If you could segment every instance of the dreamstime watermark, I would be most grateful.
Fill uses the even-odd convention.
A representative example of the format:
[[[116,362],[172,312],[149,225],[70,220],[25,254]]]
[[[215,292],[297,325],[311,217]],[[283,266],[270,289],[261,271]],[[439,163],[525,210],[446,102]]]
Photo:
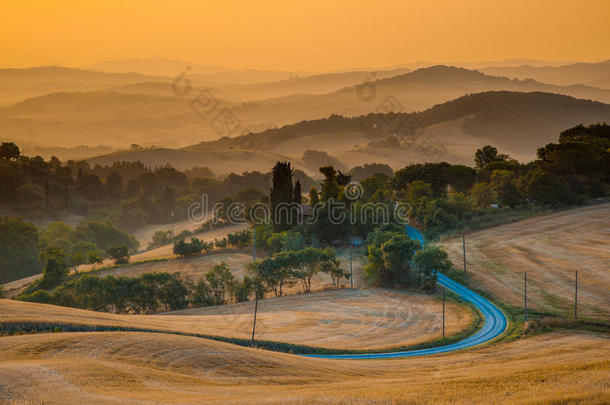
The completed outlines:
[[[364,191],[360,183],[356,182],[351,182],[344,187],[344,199],[337,200],[332,197],[325,201],[316,203],[312,206],[293,202],[281,202],[272,207],[268,204],[263,202],[257,202],[247,207],[242,202],[236,202],[226,205],[221,202],[217,202],[210,207],[208,195],[204,193],[201,197],[201,201],[192,203],[187,210],[187,219],[194,224],[201,224],[207,220],[215,224],[223,221],[230,224],[245,224],[249,222],[255,225],[265,225],[270,224],[274,221],[295,225],[312,225],[322,221],[335,225],[346,224],[354,225],[360,223],[365,223],[377,225],[396,223],[405,225],[409,223],[409,217],[412,207],[406,202],[383,203],[379,202],[364,202],[356,204],[362,198]]]
[[[399,144],[407,148],[423,154],[433,159],[440,159],[447,151],[445,146],[433,135],[426,135],[425,127],[418,131],[417,119],[415,116],[416,122],[412,123],[413,127],[408,129],[404,128],[405,120],[401,118],[398,114],[406,112],[403,107],[394,95],[389,95],[382,100],[380,104],[376,107],[375,112],[384,115],[380,123],[376,124],[376,128],[391,137],[395,137]],[[361,101],[367,103],[376,99],[378,92],[375,82],[375,74],[374,72],[363,82],[355,86],[356,97]]]
[[[242,159],[247,159],[251,157],[257,149],[261,147],[262,143],[255,134],[243,125],[233,110],[227,107],[219,108],[220,102],[214,95],[210,89],[203,89],[192,99],[189,104],[192,110],[196,113],[204,120],[210,120],[209,125],[220,138],[229,138],[234,135],[229,144],[229,149],[243,149]],[[171,83],[171,87],[174,94],[179,97],[187,97],[194,89],[191,81],[187,76],[191,70],[190,65],[187,68],[175,77]]]

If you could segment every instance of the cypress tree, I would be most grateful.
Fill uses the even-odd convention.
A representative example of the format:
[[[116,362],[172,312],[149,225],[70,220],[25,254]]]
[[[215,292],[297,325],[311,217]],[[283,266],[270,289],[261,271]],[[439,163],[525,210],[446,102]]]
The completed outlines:
[[[272,171],[272,187],[270,191],[271,215],[273,222],[273,227],[274,231],[281,231],[289,229],[290,225],[288,216],[282,213],[278,213],[276,207],[281,203],[291,203],[293,200],[293,187],[292,182],[293,170],[291,167],[290,162],[277,162]]]
[[[294,192],[293,201],[299,204],[303,203],[302,202],[302,194],[301,185],[299,180],[297,180],[294,187]]]

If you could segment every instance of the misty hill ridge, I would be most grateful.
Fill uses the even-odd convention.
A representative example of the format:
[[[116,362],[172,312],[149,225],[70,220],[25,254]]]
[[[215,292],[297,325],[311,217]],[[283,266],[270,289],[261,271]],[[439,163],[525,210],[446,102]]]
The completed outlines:
[[[560,85],[583,84],[608,89],[610,88],[610,60],[597,63],[578,63],[561,66],[535,66],[525,65],[513,67],[509,66],[498,66],[481,69],[481,71],[494,75],[500,75],[515,78],[529,78],[548,83]]]
[[[571,95],[582,98],[582,94],[588,94],[590,98],[599,98],[599,101],[610,102],[610,93],[608,89],[601,89],[597,87],[580,84],[564,85],[555,85],[528,78],[519,79],[487,74],[478,70],[473,70],[459,67],[443,65],[435,65],[392,77],[378,80],[373,83],[378,86],[383,87],[410,84],[437,86],[480,85],[490,85],[499,87],[503,90],[522,91],[535,91],[552,92],[560,94],[576,93]]]
[[[512,139],[522,143],[527,149],[532,145],[542,145],[555,140],[559,131],[572,125],[605,121],[610,122],[610,105],[595,101],[579,99],[569,96],[540,92],[489,91],[475,94],[469,94],[416,113],[408,113],[370,114],[353,117],[334,115],[324,119],[304,121],[294,124],[232,139],[225,138],[220,140],[200,143],[196,147],[217,147],[225,143],[234,145],[247,144],[246,138],[255,135],[260,142],[276,143],[288,139],[324,132],[348,132],[367,128],[388,126],[388,122],[392,122],[392,127],[400,127],[404,129],[420,129],[462,118],[468,119],[464,126],[466,134],[494,139],[505,144],[508,136]],[[243,143],[238,139],[244,139]]]
[[[57,66],[43,66],[37,67],[18,69],[12,68],[0,69],[0,83],[9,82],[12,80],[32,80],[49,82],[53,81],[72,82],[79,80],[94,80],[101,83],[108,82],[113,82],[118,80],[125,81],[152,81],[152,79],[167,79],[162,76],[155,76],[132,72],[126,73],[112,73],[81,69]]]
[[[204,142],[181,149],[162,149],[124,150],[90,159],[90,164],[111,164],[115,161],[141,161],[147,165],[169,164],[180,169],[188,169],[194,166],[212,166],[218,174],[240,171],[266,171],[278,160],[289,160],[297,167],[313,175],[318,172],[304,162],[303,153],[309,149],[325,151],[349,167],[371,163],[385,163],[396,169],[411,163],[421,163],[427,161],[447,161],[452,163],[471,164],[475,150],[486,144],[492,144],[522,161],[533,159],[537,148],[556,140],[561,131],[581,123],[610,122],[610,105],[561,95],[538,92],[527,93],[504,91],[493,91],[466,95],[415,113],[378,113],[349,117],[334,114],[326,118],[302,121],[298,123],[232,138],[228,137]],[[442,145],[447,150],[440,155],[432,156],[408,143],[413,139]]]
[[[122,148],[132,143],[170,147],[184,147],[205,140],[216,139],[224,135],[233,136],[244,131],[259,132],[269,128],[279,127],[307,120],[317,120],[335,114],[353,117],[384,110],[380,105],[390,96],[399,103],[395,111],[404,112],[423,111],[433,106],[468,94],[505,90],[523,92],[538,91],[568,95],[579,98],[610,102],[610,91],[580,86],[565,87],[545,84],[530,80],[515,80],[492,76],[473,70],[439,65],[389,78],[380,79],[368,84],[375,87],[375,97],[369,100],[358,97],[357,85],[324,94],[294,94],[282,97],[244,102],[229,102],[222,92],[212,91],[218,102],[216,109],[210,114],[197,114],[189,103],[200,93],[194,90],[186,97],[176,97],[167,85],[142,84],[129,86],[127,90],[120,93],[94,91],[91,97],[80,93],[64,93],[57,99],[47,95],[15,106],[0,108],[0,138],[26,141],[31,126],[35,134],[43,134],[47,142],[60,143],[64,146],[76,146],[89,140],[95,145],[94,140],[103,137],[110,146]],[[225,107],[241,122],[241,129],[232,133],[220,133],[212,127],[211,123]],[[70,107],[58,110],[56,104]],[[139,96],[137,88],[147,93]]]

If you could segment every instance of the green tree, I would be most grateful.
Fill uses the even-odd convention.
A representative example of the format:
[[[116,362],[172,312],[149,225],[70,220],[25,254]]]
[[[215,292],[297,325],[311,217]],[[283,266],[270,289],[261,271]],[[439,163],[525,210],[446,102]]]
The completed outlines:
[[[368,262],[365,268],[365,273],[370,277],[375,279],[383,285],[390,286],[400,285],[401,286],[408,286],[412,284],[414,279],[411,270],[410,261],[416,250],[420,248],[419,242],[408,237],[400,227],[396,226],[387,226],[378,228],[367,236],[368,252]]]
[[[92,242],[101,250],[105,251],[112,247],[123,245],[131,252],[135,251],[139,244],[135,237],[121,230],[109,222],[91,221],[86,221],[79,224],[75,229],[73,240],[83,240]]]
[[[129,252],[127,247],[123,245],[120,246],[112,247],[107,250],[107,254],[113,259],[116,265],[125,264],[129,263],[129,259],[130,257]]]
[[[339,198],[339,185],[337,181],[337,171],[331,166],[325,166],[327,167],[322,167],[318,170],[325,176],[324,180],[322,184],[322,188],[321,201],[325,202],[331,198],[337,201]]]
[[[290,258],[290,260],[294,269],[294,276],[300,281],[305,293],[309,293],[311,289],[312,278],[321,271],[326,263],[336,259],[333,249],[328,248],[324,250],[312,247],[308,247],[302,250],[285,252]]]
[[[319,198],[319,194],[316,188],[314,187],[312,187],[309,192],[309,202],[312,207],[319,203],[320,199]]]
[[[230,287],[234,281],[234,277],[229,267],[225,262],[222,262],[214,266],[210,271],[205,274],[205,276],[213,298],[214,304],[222,304],[226,303],[226,294],[230,289]]]
[[[95,269],[95,265],[98,264],[102,264],[103,262],[103,252],[99,250],[95,249],[97,250],[88,251],[87,254],[86,263],[93,265],[93,269]]]
[[[107,176],[104,186],[106,195],[111,199],[118,199],[122,196],[123,192],[123,182],[122,178],[118,172],[114,171]]]
[[[297,180],[294,187],[293,196],[293,202],[300,204],[302,203],[302,193],[300,180]]]
[[[388,240],[382,244],[380,248],[383,265],[378,271],[382,281],[389,285],[396,283],[403,286],[413,285],[410,262],[415,252],[419,247],[419,243],[411,239],[407,236],[403,234],[398,234],[393,236]]]
[[[335,288],[340,288],[341,278],[350,279],[351,274],[341,266],[341,262],[335,257],[321,263],[321,271],[330,275]]]
[[[494,201],[494,194],[492,188],[488,184],[484,183],[476,183],[472,188],[470,192],[473,202],[474,206],[488,208]]]
[[[14,160],[18,159],[20,155],[20,151],[18,146],[12,142],[5,142],[0,145],[0,159],[13,160]]]
[[[68,266],[65,259],[64,253],[59,248],[53,247],[48,247],[41,255],[41,257],[44,261],[43,276],[40,283],[40,287],[44,289],[50,289],[57,286],[64,280],[68,273]]]
[[[0,283],[4,283],[29,276],[41,272],[42,266],[38,260],[39,246],[39,239],[36,227],[31,223],[27,222],[20,218],[8,217],[0,217]]]
[[[491,177],[491,182],[490,186],[497,196],[499,202],[503,205],[513,207],[520,203],[521,199],[515,182],[512,177],[512,173],[507,170],[494,170]]]
[[[89,253],[98,251],[96,245],[91,242],[85,241],[79,241],[72,245],[70,252],[70,257],[72,266],[77,267],[82,264],[87,263]]]
[[[569,183],[565,182],[559,177],[541,168],[536,168],[521,179],[523,184],[523,189],[528,197],[540,205],[545,205],[556,206],[575,202],[576,198],[573,193]]]
[[[158,288],[158,295],[160,303],[166,311],[173,311],[186,308],[189,302],[187,298],[189,291],[186,284],[179,277],[180,273],[176,272],[165,278]]]
[[[497,148],[490,145],[486,145],[477,150],[475,154],[475,164],[478,169],[482,169],[489,163],[499,161],[505,161],[509,159],[508,155],[499,154]]]
[[[149,246],[150,247],[162,246],[168,244],[172,243],[172,237],[171,230],[159,230],[154,233],[152,237],[152,241]]]
[[[431,246],[419,251],[415,255],[414,262],[415,266],[418,271],[420,279],[420,284],[421,288],[427,291],[432,291],[435,289],[437,277],[436,272],[446,272],[451,269],[452,265],[448,258],[448,254],[438,246]]]
[[[234,297],[236,302],[243,302],[248,301],[249,296],[254,289],[254,280],[246,274],[241,282],[235,280],[230,286],[231,295]]]
[[[271,214],[274,231],[282,231],[290,228],[291,222],[290,213],[285,210],[278,209],[278,206],[291,203],[293,200],[293,186],[292,182],[293,170],[289,162],[277,162],[272,171],[272,187],[270,192]]]
[[[198,282],[194,285],[192,295],[192,302],[194,306],[198,307],[209,306],[214,304],[214,298],[211,290],[209,286],[206,281],[201,277]]]

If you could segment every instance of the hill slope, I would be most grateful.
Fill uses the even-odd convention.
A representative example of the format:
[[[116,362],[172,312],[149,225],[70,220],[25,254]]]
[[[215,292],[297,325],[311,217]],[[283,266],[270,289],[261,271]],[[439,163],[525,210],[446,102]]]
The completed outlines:
[[[257,339],[327,348],[353,350],[395,348],[427,342],[441,337],[441,302],[433,296],[417,293],[395,292],[383,289],[359,290],[341,289],[260,300],[258,304]],[[46,322],[60,324],[100,326],[116,326],[239,338],[247,339],[251,337],[254,302],[248,302],[190,309],[155,315],[121,315],[10,300],[0,300],[0,314],[3,322]],[[471,326],[474,315],[468,307],[448,301],[446,307],[446,336],[456,335]]]
[[[541,91],[610,102],[610,91],[580,86],[556,86],[530,81],[519,81],[485,75],[476,71],[444,66],[434,66],[394,77],[372,81],[324,94],[294,94],[268,99],[243,102],[231,102],[223,99],[223,92],[212,89],[208,92],[193,91],[186,96],[178,96],[169,90],[170,86],[159,81],[134,84],[121,88],[123,92],[62,93],[39,97],[0,109],[0,138],[21,141],[39,140],[64,146],[76,146],[84,143],[96,146],[102,138],[108,146],[123,147],[133,143],[171,147],[181,147],[198,142],[228,136],[233,137],[243,133],[256,132],[305,120],[318,119],[334,114],[353,116],[375,112],[401,111],[406,112],[426,109],[434,105],[472,93],[501,90],[526,92]],[[250,94],[282,94],[308,87],[306,78],[283,84],[279,83],[241,88],[232,92],[242,98]],[[320,89],[330,85],[318,76],[313,87]],[[54,104],[76,107],[59,111]],[[138,91],[147,93],[139,96]]]
[[[610,60],[598,63],[579,63],[560,66],[536,66],[524,65],[518,66],[490,67],[479,69],[487,74],[506,76],[512,78],[524,79],[528,78],[548,83],[559,85],[583,84],[596,87],[610,89]]]
[[[308,167],[301,157],[306,149],[324,150],[350,166],[373,162],[386,163],[395,168],[414,162],[446,160],[455,163],[471,164],[475,150],[485,144],[493,144],[515,157],[524,160],[534,159],[537,148],[556,140],[562,130],[581,123],[610,122],[610,105],[561,95],[545,93],[525,93],[500,91],[471,94],[433,107],[419,113],[373,114],[351,118],[334,115],[326,119],[307,121],[240,137],[200,143],[180,150],[154,150],[118,152],[91,159],[92,163],[109,164],[116,160],[141,160],[149,164],[169,163],[182,169],[198,165],[211,165],[219,173],[233,171],[235,166],[243,170],[268,170],[277,159],[289,159],[299,168],[314,174],[318,168]],[[388,144],[385,137],[395,135],[396,139]]]
[[[266,404],[289,403],[328,404],[363,403],[427,403],[442,404],[503,403],[509,404],[530,402],[534,398],[541,403],[565,403],[576,402],[605,403],[608,397],[610,343],[606,337],[580,333],[552,333],[447,356],[433,356],[419,359],[352,361],[322,360],[241,347],[192,337],[144,333],[95,332],[27,335],[0,338],[2,385],[0,389],[0,400],[4,402],[62,404],[69,403],[130,404],[135,402],[174,403],[239,403]]]
[[[610,262],[610,252],[607,248],[610,237],[610,204],[574,209],[472,233],[466,236],[467,246],[468,271],[477,286],[491,292],[500,299],[512,305],[521,306],[523,298],[523,272],[527,272],[528,286],[528,307],[535,310],[571,318],[574,310],[575,271],[579,271],[579,312],[581,317],[610,321],[610,274],[607,267]],[[461,237],[445,240],[443,244],[458,267],[462,262]]]
[[[22,69],[0,69],[0,106],[20,101],[26,98],[42,96],[50,93],[76,91],[94,91],[131,83],[157,81],[169,81],[169,79],[162,76],[145,75],[138,73],[109,73],[55,66],[47,66]]]

